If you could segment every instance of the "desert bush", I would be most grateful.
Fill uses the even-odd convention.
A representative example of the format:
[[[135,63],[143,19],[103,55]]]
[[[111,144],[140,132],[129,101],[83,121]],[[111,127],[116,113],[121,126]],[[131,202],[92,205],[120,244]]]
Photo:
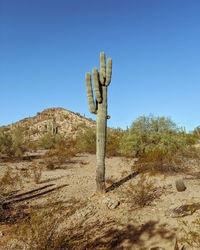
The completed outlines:
[[[106,150],[106,155],[109,156],[115,156],[120,155],[120,143],[124,134],[124,131],[120,129],[107,129],[107,133]]]
[[[180,228],[183,233],[183,235],[179,241],[182,243],[186,243],[191,247],[195,247],[195,249],[200,249],[200,219],[198,218],[196,218],[196,219],[189,223],[182,219],[178,219],[178,223]]]
[[[23,127],[18,126],[12,131],[5,131],[2,127],[0,130],[0,152],[1,154],[5,154],[11,157],[13,157],[20,158],[23,154],[25,151],[25,146],[24,133],[23,135],[24,130]]]
[[[51,150],[47,151],[44,157],[47,169],[52,170],[53,170],[57,167],[59,167],[63,164],[68,161],[78,153],[78,151],[75,146],[76,142],[76,141],[69,138],[67,139],[66,137],[66,139],[59,142],[58,144],[58,141],[54,149],[49,149]]]
[[[133,181],[129,182],[126,186],[122,187],[121,190],[122,198],[124,198],[127,200],[131,207],[136,206],[142,207],[150,205],[152,201],[156,198],[156,196],[154,192],[155,188],[153,186],[153,182],[147,178],[148,177],[143,174],[142,174],[137,182]]]
[[[46,149],[52,149],[56,147],[56,143],[57,144],[64,140],[64,136],[60,134],[53,134],[49,132],[46,133],[42,136],[40,138],[38,144],[39,147]]]
[[[177,128],[176,124],[168,118],[162,117],[155,117],[152,115],[147,116],[143,116],[139,117],[136,121],[132,123],[131,128],[127,131],[122,139],[120,147],[121,147],[121,153],[131,156],[137,157],[147,152],[160,151],[167,153],[168,152],[176,152],[187,148],[187,139],[186,141],[187,136]]]
[[[88,128],[86,131],[82,132],[79,133],[77,137],[76,147],[79,151],[84,152],[92,153],[96,153],[96,130],[92,128]]]
[[[14,187],[14,185],[15,185],[19,184],[20,186],[22,181],[19,175],[15,172],[13,170],[11,167],[7,167],[7,168],[3,175],[0,179],[0,195],[7,195],[11,192]]]
[[[93,128],[89,128],[84,132],[80,132],[77,137],[77,141],[76,146],[81,152],[96,153],[96,130]],[[115,156],[120,154],[119,149],[120,142],[122,137],[124,133],[121,129],[109,129],[108,127],[107,131],[106,150],[106,155],[109,156]]]
[[[33,152],[37,151],[38,147],[38,143],[34,141],[28,140],[25,142],[25,147],[27,151],[33,151]]]
[[[154,173],[162,171],[163,172],[170,171],[177,171],[180,169],[185,169],[186,170],[189,164],[190,160],[197,162],[199,162],[200,156],[199,151],[193,146],[196,142],[196,138],[191,134],[186,134],[183,130],[178,128],[174,122],[167,118],[161,117],[155,117],[151,115],[147,117],[144,116],[140,117],[132,124],[131,128],[126,131],[124,136],[121,141],[120,146],[121,150],[120,151],[123,155],[128,156],[137,157],[137,161],[134,162],[133,166],[133,170],[150,170]]]
[[[12,138],[10,133],[6,132],[4,128],[0,128],[0,152],[1,154],[5,154],[12,155]]]
[[[28,249],[44,249],[48,250],[53,249],[67,249],[69,243],[66,235],[64,231],[60,231],[58,227],[63,219],[62,214],[62,208],[61,204],[56,205],[52,206],[51,203],[49,206],[44,208],[39,211],[35,211],[35,209],[30,209],[29,213],[30,215],[18,226],[17,237],[18,242],[15,245],[16,249],[24,249],[25,246],[27,250]]]
[[[25,144],[24,133],[23,135],[24,130],[23,127],[17,126],[19,127],[15,128],[12,134],[12,150],[15,156],[15,157],[20,158],[23,154],[25,151]]]
[[[13,235],[14,240],[12,240],[12,248],[8,248],[10,247],[9,242],[6,249],[16,249],[39,250],[50,250],[73,249],[83,249],[80,248],[82,241],[80,234],[76,232],[82,228],[82,223],[84,218],[72,223],[70,221],[70,217],[75,214],[77,210],[84,208],[87,202],[82,202],[74,198],[67,201],[67,205],[60,201],[56,201],[52,202],[52,199],[48,199],[46,202],[41,205],[36,205],[29,208],[27,212],[28,216],[19,223],[16,228],[16,232],[14,236]]]
[[[141,155],[141,156],[137,158],[132,165],[132,170],[135,171],[141,171],[146,170],[151,172],[151,174],[154,174],[162,172],[164,174],[170,173],[174,172],[185,171],[189,170],[190,166],[195,164],[199,164],[200,162],[200,157],[199,150],[198,150],[194,148],[190,148],[188,151],[170,152],[166,152],[166,153],[161,150],[155,150],[151,152],[146,152],[142,154]]]
[[[30,166],[30,170],[33,177],[34,182],[37,184],[39,184],[41,180],[42,172],[42,166],[40,165],[33,164]]]

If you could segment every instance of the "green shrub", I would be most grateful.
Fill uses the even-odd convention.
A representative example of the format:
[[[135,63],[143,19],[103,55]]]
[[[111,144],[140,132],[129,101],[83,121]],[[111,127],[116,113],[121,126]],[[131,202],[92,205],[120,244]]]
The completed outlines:
[[[190,134],[186,134],[183,130],[178,128],[174,122],[167,118],[161,117],[155,117],[151,115],[147,117],[143,116],[138,118],[132,125],[130,129],[126,131],[124,136],[120,144],[120,152],[126,156],[137,157],[137,159],[134,163],[132,167],[133,170],[149,170],[153,173],[162,172],[176,172],[180,170],[187,170],[191,161],[199,162],[200,157],[199,150],[192,146],[197,142],[194,136]]]
[[[24,130],[23,127],[17,126],[19,127],[15,128],[12,134],[12,147],[13,155],[14,153],[15,157],[19,157],[18,158],[22,156],[25,151],[25,144],[24,133],[23,135]]]
[[[120,155],[120,143],[124,134],[124,131],[120,129],[107,129],[107,133],[106,150],[106,155],[109,156],[115,156]]]
[[[187,141],[188,138],[186,134],[178,129],[175,123],[168,118],[162,117],[155,117],[152,115],[148,116],[143,116],[139,117],[136,121],[132,123],[131,128],[127,130],[121,142],[120,147],[120,152],[125,155],[137,157],[145,153],[156,151],[160,151],[164,153],[175,152],[182,150],[186,150],[188,146]]]
[[[2,154],[6,154],[11,155],[12,153],[12,149],[11,151],[12,145],[12,138],[10,134],[11,133],[5,132],[4,128],[0,128],[0,153]]]
[[[39,147],[46,149],[51,149],[55,148],[57,144],[61,142],[61,141],[65,139],[64,138],[61,134],[55,134],[55,135],[49,132],[45,133],[44,135],[40,137],[38,144]]]
[[[77,154],[77,150],[75,146],[76,141],[71,139],[67,139],[59,142],[57,142],[56,146],[54,149],[50,149],[44,156],[45,164],[48,170],[53,170],[60,167],[65,163],[68,161]]]
[[[87,130],[78,134],[77,139],[76,148],[82,152],[95,153],[96,153],[96,130],[92,128],[88,128]]]
[[[79,133],[77,140],[76,146],[81,152],[96,153],[96,131],[94,128],[90,128],[83,132]],[[109,129],[108,127],[107,132],[106,151],[106,155],[109,156],[114,156],[119,155],[119,147],[121,139],[124,133],[121,129]]]
[[[6,132],[4,128],[1,128],[0,131],[0,152],[1,154],[5,154],[11,157],[16,157],[18,158],[22,156],[25,150],[25,146],[24,133],[23,135],[24,130],[23,127],[18,126],[12,131],[8,131]]]

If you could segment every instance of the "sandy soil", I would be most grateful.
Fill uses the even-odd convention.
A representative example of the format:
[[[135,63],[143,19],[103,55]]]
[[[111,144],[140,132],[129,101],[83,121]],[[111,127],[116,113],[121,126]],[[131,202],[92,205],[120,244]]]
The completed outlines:
[[[173,208],[193,202],[200,202],[199,192],[200,188],[200,172],[197,166],[192,166],[189,173],[181,173],[165,176],[161,174],[154,176],[145,175],[153,183],[155,198],[149,205],[142,208],[134,204],[134,199],[131,199],[131,194],[125,195],[125,190],[132,185],[136,184],[141,177],[138,175],[126,181],[124,178],[132,173],[131,166],[120,157],[116,157],[106,158],[106,185],[108,192],[104,195],[95,195],[96,186],[95,182],[96,168],[96,159],[95,155],[85,154],[72,158],[72,161],[65,164],[60,168],[53,170],[43,170],[40,184],[35,184],[33,179],[25,179],[20,188],[16,186],[17,191],[17,195],[33,190],[42,188],[35,193],[41,193],[51,189],[49,193],[43,194],[34,197],[34,192],[14,199],[33,196],[32,198],[18,202],[21,205],[40,204],[44,203],[47,199],[60,200],[67,203],[71,199],[76,199],[80,202],[85,201],[85,213],[77,212],[66,221],[67,224],[82,222],[82,227],[85,231],[83,237],[93,241],[93,249],[127,249],[144,250],[158,246],[170,250],[174,249],[175,238],[179,239],[183,234],[177,218],[172,218],[165,215],[167,209]],[[31,162],[26,161],[15,163],[0,163],[1,176],[8,165],[17,171],[21,172],[32,164],[39,163],[42,159],[36,159]],[[12,226],[9,226],[4,223],[0,223],[0,240],[2,247],[4,243],[8,241],[9,237],[12,232]],[[177,192],[175,185],[175,180],[180,177],[183,178],[187,189],[183,192]],[[109,197],[120,202],[117,208],[111,209],[104,203],[105,197]],[[200,216],[200,209],[191,214],[183,218],[188,224]],[[109,188],[113,183],[118,183],[114,188]],[[119,180],[124,180],[120,185]],[[190,246],[188,249],[195,249]],[[53,189],[57,187],[61,187],[58,189]],[[179,246],[183,245],[179,243]]]

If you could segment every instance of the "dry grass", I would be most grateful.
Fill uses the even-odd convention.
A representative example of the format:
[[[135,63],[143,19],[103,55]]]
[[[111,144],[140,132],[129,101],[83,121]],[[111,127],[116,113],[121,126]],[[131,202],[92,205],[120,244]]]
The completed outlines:
[[[152,201],[156,198],[154,193],[155,189],[153,186],[153,184],[144,174],[140,176],[138,181],[137,182],[132,180],[128,183],[122,187],[120,188],[122,197],[128,202],[131,207],[135,207],[139,206],[140,208],[143,207],[150,205]]]
[[[67,207],[62,201],[56,201],[52,202],[49,198],[46,203],[41,206],[33,206],[27,209],[28,216],[21,220],[21,222],[16,224],[15,231],[13,236],[11,236],[15,239],[7,244],[8,249],[19,249],[38,250],[49,249],[53,250],[66,249],[78,249],[81,243],[81,239],[74,237],[77,233],[77,227],[81,227],[81,220],[79,224],[76,220],[76,226],[72,225],[70,226],[66,224],[69,223],[69,218],[79,209],[84,207],[86,204],[75,199],[69,200]]]
[[[66,140],[68,141],[63,141],[57,144],[56,148],[54,149],[48,150],[43,159],[44,161],[44,163],[48,170],[53,170],[57,168],[59,168],[77,154],[78,151],[77,150],[75,147],[75,141],[73,140]]]
[[[198,249],[200,249],[200,220],[198,217],[195,221],[194,219],[191,223],[186,222],[185,220],[181,219],[178,220],[178,223],[182,232],[184,233],[184,236],[179,240],[181,243],[185,243],[189,245],[190,247],[194,247]]]

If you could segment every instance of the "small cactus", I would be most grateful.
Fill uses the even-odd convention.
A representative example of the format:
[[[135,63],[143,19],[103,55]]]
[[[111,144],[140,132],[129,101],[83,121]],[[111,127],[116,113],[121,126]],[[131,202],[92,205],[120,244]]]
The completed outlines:
[[[52,121],[52,133],[53,135],[57,134],[58,130],[57,126],[56,125],[56,118],[54,117]]]
[[[97,134],[96,138],[97,142],[96,144],[97,150],[96,148],[97,162],[96,174],[97,192],[100,193],[105,193],[105,161],[106,143],[106,139],[107,119],[111,118],[107,114],[107,88],[110,83],[111,79],[112,71],[112,59],[110,58],[107,59],[107,65],[106,67],[105,53],[101,51],[100,56],[100,72],[98,72],[97,68],[93,68],[92,73],[94,93],[95,95],[95,99],[94,101],[93,94],[91,78],[91,74],[86,72],[85,77],[86,85],[89,110],[92,113],[97,115],[97,123],[96,134]]]

